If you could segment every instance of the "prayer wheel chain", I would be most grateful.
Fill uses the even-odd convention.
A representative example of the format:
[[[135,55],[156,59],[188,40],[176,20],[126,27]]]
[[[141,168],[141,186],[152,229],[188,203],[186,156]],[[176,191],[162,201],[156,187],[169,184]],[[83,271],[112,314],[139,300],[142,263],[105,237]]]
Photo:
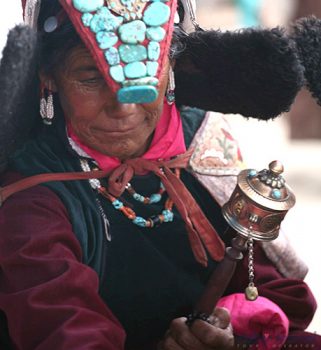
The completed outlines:
[[[245,295],[247,300],[253,301],[257,299],[258,295],[258,291],[254,283],[254,276],[255,278],[254,271],[254,243],[253,239],[250,235],[247,244],[249,253],[248,254],[248,264],[249,282],[248,286],[245,291]]]

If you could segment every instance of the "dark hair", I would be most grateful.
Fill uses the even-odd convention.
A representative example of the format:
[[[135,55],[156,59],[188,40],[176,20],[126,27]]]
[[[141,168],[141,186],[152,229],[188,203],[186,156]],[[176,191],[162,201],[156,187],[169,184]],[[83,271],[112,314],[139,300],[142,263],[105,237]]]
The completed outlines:
[[[38,21],[38,28],[39,56],[39,68],[45,72],[43,73],[50,73],[63,61],[70,50],[81,43],[81,39],[74,28],[71,22],[67,18],[64,18],[58,28],[52,32],[48,33],[44,31],[44,24],[47,19],[53,16],[57,17],[62,12],[62,8],[58,1],[54,0],[43,0],[41,6]]]

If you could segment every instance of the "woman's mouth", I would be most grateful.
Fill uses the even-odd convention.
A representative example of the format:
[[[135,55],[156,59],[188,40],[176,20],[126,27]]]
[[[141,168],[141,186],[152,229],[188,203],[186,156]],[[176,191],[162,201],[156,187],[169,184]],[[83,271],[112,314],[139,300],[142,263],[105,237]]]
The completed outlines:
[[[92,128],[92,131],[95,133],[103,133],[110,136],[114,136],[120,137],[125,136],[130,133],[132,133],[136,128],[137,130],[137,126],[133,127],[119,128],[106,128],[98,127]]]

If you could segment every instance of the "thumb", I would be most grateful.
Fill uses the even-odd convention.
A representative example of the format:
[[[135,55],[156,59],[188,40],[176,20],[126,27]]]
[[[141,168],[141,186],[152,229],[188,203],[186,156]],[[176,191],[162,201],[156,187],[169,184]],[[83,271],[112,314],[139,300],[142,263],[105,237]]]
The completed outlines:
[[[230,318],[230,314],[229,310],[223,307],[216,307],[213,312],[209,317],[209,322],[216,327],[223,329],[227,328],[230,324],[231,320]]]

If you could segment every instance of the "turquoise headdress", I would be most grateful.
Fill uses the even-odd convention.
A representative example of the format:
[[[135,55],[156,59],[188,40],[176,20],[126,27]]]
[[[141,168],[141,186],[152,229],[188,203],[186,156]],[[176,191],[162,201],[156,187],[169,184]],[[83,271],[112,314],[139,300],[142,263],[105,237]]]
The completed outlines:
[[[150,103],[157,99],[159,78],[167,58],[171,41],[177,4],[177,0],[59,0],[64,10],[70,19],[82,40],[90,51],[97,65],[108,85],[117,95],[119,101],[123,103]],[[37,18],[41,0],[26,0],[25,5],[25,21],[30,25],[36,27]]]

